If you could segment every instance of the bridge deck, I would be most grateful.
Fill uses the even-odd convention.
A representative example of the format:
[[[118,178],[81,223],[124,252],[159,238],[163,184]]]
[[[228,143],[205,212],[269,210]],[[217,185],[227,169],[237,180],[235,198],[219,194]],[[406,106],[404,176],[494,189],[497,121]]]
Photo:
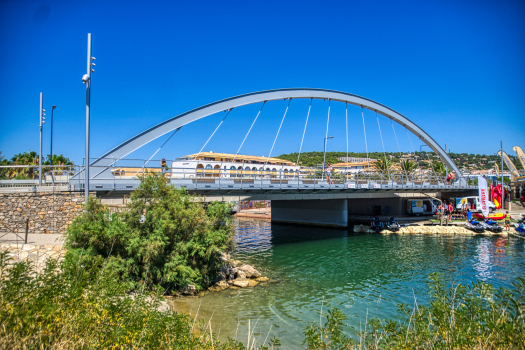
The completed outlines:
[[[169,183],[178,188],[183,187],[192,192],[208,193],[206,192],[223,193],[239,192],[250,193],[264,193],[277,191],[289,193],[298,192],[304,193],[313,192],[375,192],[380,191],[385,192],[419,192],[477,190],[477,185],[469,185],[464,181],[459,181],[450,185],[445,183],[429,182],[359,181],[343,183],[337,182],[329,184],[321,180],[289,180],[249,179],[236,179],[204,178],[202,179],[171,179]],[[130,179],[117,179],[107,180],[91,179],[90,184],[90,191],[130,191],[138,187],[141,181]],[[84,191],[84,181],[72,181],[70,183],[74,191]]]

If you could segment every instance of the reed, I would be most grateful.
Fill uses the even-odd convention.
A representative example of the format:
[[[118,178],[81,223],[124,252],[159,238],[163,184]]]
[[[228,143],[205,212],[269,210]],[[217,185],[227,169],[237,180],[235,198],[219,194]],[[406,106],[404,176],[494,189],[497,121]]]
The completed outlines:
[[[429,276],[429,288],[430,300],[428,305],[419,305],[415,296],[413,307],[402,303],[398,306],[400,318],[385,320],[375,317],[366,321],[366,327],[357,334],[357,341],[344,332],[346,316],[341,310],[334,308],[327,312],[325,325],[312,324],[304,331],[306,349],[420,349],[424,348],[463,349],[525,349],[525,278],[519,276],[510,289],[502,288],[495,288],[491,285],[482,281],[478,281],[469,285],[458,284],[447,287],[441,274],[435,273]]]

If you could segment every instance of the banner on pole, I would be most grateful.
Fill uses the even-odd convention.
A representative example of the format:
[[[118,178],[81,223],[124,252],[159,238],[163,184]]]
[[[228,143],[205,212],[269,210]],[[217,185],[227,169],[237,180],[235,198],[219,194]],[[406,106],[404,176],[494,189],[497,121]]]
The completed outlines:
[[[479,195],[479,200],[481,207],[482,213],[484,217],[488,217],[489,213],[488,200],[488,193],[487,182],[485,178],[481,176],[478,177]]]

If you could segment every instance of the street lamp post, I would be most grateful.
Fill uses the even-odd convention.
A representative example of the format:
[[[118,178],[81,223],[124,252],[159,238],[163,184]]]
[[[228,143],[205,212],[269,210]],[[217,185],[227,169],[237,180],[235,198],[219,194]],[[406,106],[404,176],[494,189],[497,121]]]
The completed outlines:
[[[51,122],[50,143],[50,159],[52,183],[54,187],[54,170],[52,166],[53,166],[53,150],[52,146],[53,142],[53,114],[54,110],[56,107],[56,105],[53,105],[52,108]]]
[[[42,186],[42,134],[43,124],[45,124],[45,111],[43,108],[43,93],[40,93],[40,98],[39,119],[39,186]]]
[[[85,148],[85,202],[87,206],[89,194],[89,153],[90,131],[90,96],[91,72],[96,71],[90,67],[95,66],[94,59],[96,58],[91,56],[91,33],[88,33],[87,54],[87,73],[83,75],[82,80],[85,85],[86,83],[86,125]]]
[[[326,147],[327,139],[331,139],[335,137],[333,136],[328,136],[330,137],[325,137],[324,140],[324,149],[323,166],[323,176],[324,174],[325,165],[326,151]]]
[[[501,141],[501,147],[500,151],[501,159],[501,185],[502,191],[501,209],[504,209],[504,201],[505,191],[504,187],[503,166],[503,141]],[[509,174],[510,172],[510,167],[509,169]]]

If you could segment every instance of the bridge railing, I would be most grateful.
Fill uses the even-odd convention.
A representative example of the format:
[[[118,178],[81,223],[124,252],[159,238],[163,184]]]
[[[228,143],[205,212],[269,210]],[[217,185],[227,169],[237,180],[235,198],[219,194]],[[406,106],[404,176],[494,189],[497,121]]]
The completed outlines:
[[[91,166],[90,171],[90,191],[134,190],[140,183],[139,177],[151,173],[164,174],[174,186],[196,190],[223,190],[240,189],[247,190],[256,189],[269,190],[278,189],[319,190],[330,189],[373,190],[456,189],[477,189],[477,176],[462,177],[448,183],[445,177],[429,173],[385,173],[359,171],[350,173],[333,172],[329,182],[323,169],[278,169],[274,168],[265,170],[212,168],[212,169],[148,167],[126,166],[103,167]],[[77,165],[71,166],[58,165],[54,166],[43,166],[42,187],[38,186],[38,165],[0,166],[0,191],[35,191],[37,187],[39,191],[55,189],[81,191],[85,190],[84,166]]]

